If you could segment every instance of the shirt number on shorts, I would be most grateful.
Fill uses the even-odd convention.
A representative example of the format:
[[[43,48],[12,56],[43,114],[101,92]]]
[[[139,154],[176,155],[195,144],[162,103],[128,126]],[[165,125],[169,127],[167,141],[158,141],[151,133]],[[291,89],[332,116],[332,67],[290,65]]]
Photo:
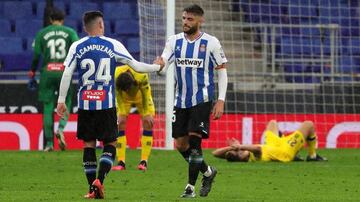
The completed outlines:
[[[97,69],[95,66],[95,62],[91,59],[88,58],[81,61],[81,68],[84,69],[88,69],[83,75],[82,77],[83,85],[91,85],[95,83],[95,81],[98,82],[102,82],[105,84],[103,85],[108,85],[111,79],[112,79],[110,73],[110,58],[101,58]],[[95,73],[95,79],[91,81],[90,77]]]

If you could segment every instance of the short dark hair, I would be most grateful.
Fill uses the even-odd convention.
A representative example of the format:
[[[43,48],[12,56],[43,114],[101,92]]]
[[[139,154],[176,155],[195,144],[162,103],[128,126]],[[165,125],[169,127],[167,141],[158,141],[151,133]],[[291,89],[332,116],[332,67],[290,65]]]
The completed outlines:
[[[134,85],[136,84],[134,78],[128,72],[124,72],[119,75],[116,80],[116,89],[119,90],[127,91],[128,90]]]
[[[194,4],[192,5],[191,5],[187,7],[184,8],[183,11],[186,12],[194,14],[199,16],[203,16],[204,15],[204,11],[199,5],[195,4]]]
[[[53,22],[54,20],[59,21],[64,20],[65,16],[64,12],[63,11],[59,9],[54,7],[54,8],[51,9],[50,16],[50,18]]]
[[[83,22],[84,26],[86,26],[92,22],[99,17],[103,18],[103,13],[100,11],[87,11],[89,12],[85,12],[83,16]]]
[[[235,154],[231,151],[229,151],[225,153],[225,159],[230,162],[235,162],[240,161],[238,157],[239,156],[233,155]]]

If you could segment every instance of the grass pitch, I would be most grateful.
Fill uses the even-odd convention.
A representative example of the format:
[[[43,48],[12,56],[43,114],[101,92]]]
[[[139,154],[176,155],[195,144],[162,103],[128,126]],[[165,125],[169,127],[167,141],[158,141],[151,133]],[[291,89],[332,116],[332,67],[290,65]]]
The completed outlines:
[[[195,199],[183,199],[179,198],[187,182],[187,167],[180,154],[175,151],[165,151],[153,150],[149,162],[149,169],[145,173],[136,169],[140,154],[140,150],[127,150],[127,171],[110,172],[105,182],[105,201],[181,201],[185,200],[200,201],[360,201],[360,149],[337,149],[335,150],[319,150],[320,154],[328,158],[330,162],[303,162],[281,163],[274,162],[266,163],[259,162],[251,163],[229,163],[223,160],[212,157],[209,150],[204,151],[207,162],[217,168],[219,172],[209,196],[205,198],[199,197],[201,179],[200,175],[196,187],[197,195]],[[88,188],[82,165],[82,151],[53,152],[49,153],[35,152],[0,151],[0,201],[87,201],[83,197]],[[98,156],[102,151],[98,150]]]

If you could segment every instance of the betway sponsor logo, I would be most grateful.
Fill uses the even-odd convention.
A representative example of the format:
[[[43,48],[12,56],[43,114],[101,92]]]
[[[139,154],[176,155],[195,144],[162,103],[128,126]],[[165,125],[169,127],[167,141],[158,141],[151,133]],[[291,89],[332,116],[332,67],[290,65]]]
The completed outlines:
[[[199,59],[185,58],[177,58],[176,61],[176,65],[180,67],[184,67],[199,68],[203,68],[203,63],[204,63],[203,59]]]

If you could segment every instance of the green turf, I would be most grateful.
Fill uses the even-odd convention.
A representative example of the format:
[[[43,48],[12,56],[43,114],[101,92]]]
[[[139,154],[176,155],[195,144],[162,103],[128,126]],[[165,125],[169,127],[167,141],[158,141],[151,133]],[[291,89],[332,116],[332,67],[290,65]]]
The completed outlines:
[[[217,201],[360,201],[360,149],[341,149],[337,150],[320,150],[321,154],[330,160],[325,163],[314,162],[272,163],[229,163],[223,160],[211,157],[209,150],[205,151],[205,157],[210,164],[216,166],[219,171],[212,191],[207,198],[201,198],[197,195],[197,199],[179,199],[187,180],[187,167],[184,161],[176,151],[153,151],[150,159],[148,171],[144,173],[135,169],[141,153],[137,150],[127,150],[127,171],[111,172],[106,179],[105,184],[106,197],[105,201],[178,201],[189,200],[196,201],[200,200]],[[82,197],[87,191],[86,179],[83,172],[81,151],[54,152],[50,153],[36,152],[20,152],[0,151],[0,201],[85,201]],[[200,176],[195,190],[199,193]]]

